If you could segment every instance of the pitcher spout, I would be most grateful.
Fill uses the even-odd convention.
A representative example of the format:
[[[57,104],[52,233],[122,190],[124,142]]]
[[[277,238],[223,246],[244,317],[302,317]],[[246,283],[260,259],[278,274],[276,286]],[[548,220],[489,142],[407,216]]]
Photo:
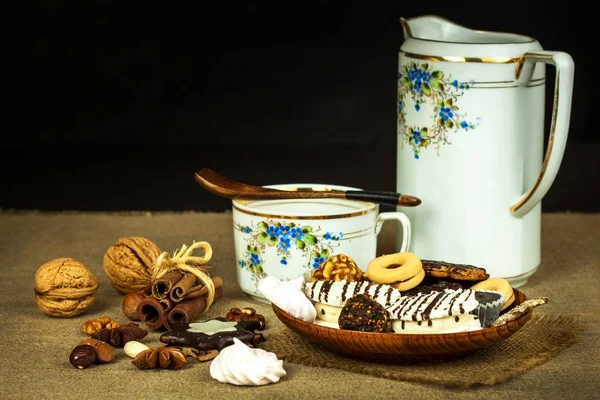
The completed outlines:
[[[453,22],[440,16],[434,15],[425,15],[411,18],[400,18],[404,39],[414,39],[428,41],[455,43],[478,44],[495,44],[528,43],[533,42],[536,40],[524,35],[500,32],[493,32],[471,29]]]

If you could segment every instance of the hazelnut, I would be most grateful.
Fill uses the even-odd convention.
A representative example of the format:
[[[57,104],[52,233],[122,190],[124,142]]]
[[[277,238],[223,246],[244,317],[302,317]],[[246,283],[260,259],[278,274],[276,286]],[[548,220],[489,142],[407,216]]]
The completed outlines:
[[[75,347],[72,351],[69,358],[70,363],[75,367],[79,369],[83,369],[88,367],[95,363],[97,359],[96,351],[94,349],[91,345],[83,344]]]
[[[39,267],[35,275],[35,283],[36,305],[44,314],[54,317],[74,317],[81,314],[93,304],[99,285],[97,279],[88,267],[82,263],[72,258],[59,258],[47,262]]]
[[[151,269],[153,264],[161,253],[157,245],[148,239],[141,237],[125,237],[117,240],[115,245],[112,246],[105,252],[103,264],[105,272],[110,283],[118,292],[125,294],[134,291],[139,291],[147,289],[151,287]]]
[[[130,292],[123,298],[122,305],[122,310],[125,316],[131,320],[135,320],[135,321],[139,320],[137,313],[137,308],[140,303],[147,297],[146,293],[139,291]]]

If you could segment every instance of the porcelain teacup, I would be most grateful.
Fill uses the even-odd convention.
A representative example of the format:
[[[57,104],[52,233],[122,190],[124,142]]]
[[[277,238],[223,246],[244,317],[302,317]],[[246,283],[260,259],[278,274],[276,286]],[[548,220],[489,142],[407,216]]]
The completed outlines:
[[[233,199],[232,204],[235,252],[238,283],[242,290],[258,301],[268,302],[258,289],[259,280],[267,276],[273,276],[282,280],[291,280],[303,275],[309,275],[331,256],[341,254],[351,257],[364,272],[368,263],[376,257],[377,237],[385,220],[395,220],[401,225],[401,245],[399,251],[407,251],[410,245],[411,222],[403,212],[379,212],[379,204],[353,200],[331,199],[248,200]],[[266,187],[285,190],[334,190],[361,190],[356,188],[334,185],[312,184],[267,185]]]

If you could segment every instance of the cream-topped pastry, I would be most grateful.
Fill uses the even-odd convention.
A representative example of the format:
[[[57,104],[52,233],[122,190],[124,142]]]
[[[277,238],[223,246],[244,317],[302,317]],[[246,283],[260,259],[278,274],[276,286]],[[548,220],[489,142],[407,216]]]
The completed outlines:
[[[258,288],[263,295],[272,303],[294,317],[309,322],[313,322],[316,317],[316,310],[314,305],[305,295],[302,290],[304,283],[304,277],[301,276],[295,279],[288,281],[283,281],[277,278],[268,275],[259,282]]]
[[[308,298],[314,301],[335,306],[343,306],[347,300],[359,294],[367,294],[386,308],[398,302],[402,297],[401,292],[389,285],[383,284],[374,284],[367,281],[350,282],[345,280],[339,281],[321,281],[307,282],[304,286],[304,292]]]
[[[235,337],[233,340],[234,344],[223,349],[211,363],[210,368],[210,373],[211,377],[223,383],[228,383],[236,385],[251,385],[256,386],[269,384],[278,382],[280,378],[286,375],[286,371],[283,367],[283,361],[278,359],[274,353],[257,348],[251,348]]]

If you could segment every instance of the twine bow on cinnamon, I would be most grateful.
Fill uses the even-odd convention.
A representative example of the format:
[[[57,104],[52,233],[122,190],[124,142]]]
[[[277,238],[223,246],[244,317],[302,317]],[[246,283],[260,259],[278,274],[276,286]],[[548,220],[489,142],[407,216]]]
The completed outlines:
[[[166,252],[161,253],[155,262],[152,267],[152,282],[156,281],[171,271],[179,271],[183,274],[190,273],[197,277],[204,285],[203,291],[207,289],[206,298],[206,311],[210,308],[215,298],[215,285],[213,280],[208,272],[206,265],[212,257],[212,246],[207,242],[203,241],[201,242],[194,242],[189,248],[185,245],[177,252],[172,257]],[[193,256],[192,253],[198,249],[204,250],[203,256]]]

